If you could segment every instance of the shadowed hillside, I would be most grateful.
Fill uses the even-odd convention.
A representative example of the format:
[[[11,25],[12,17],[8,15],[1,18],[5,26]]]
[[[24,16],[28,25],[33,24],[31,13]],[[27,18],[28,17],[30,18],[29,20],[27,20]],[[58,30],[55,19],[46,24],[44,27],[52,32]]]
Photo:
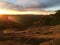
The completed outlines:
[[[15,16],[17,19],[15,23],[15,20],[10,20],[5,18],[5,19],[0,18],[0,44],[3,45],[60,45],[59,40],[60,42],[59,38],[60,40],[60,35],[59,37],[60,33],[60,19],[59,21],[60,17],[60,11],[59,12],[58,10],[56,14],[52,14],[48,16],[37,15],[33,16],[35,15],[28,15],[30,16],[26,15],[24,15],[20,16],[22,15],[18,16],[17,15]],[[15,17],[13,16],[12,16],[11,17]],[[6,16],[6,15],[5,14],[5,16]],[[10,16],[10,15],[9,14],[9,16]],[[15,19],[16,18],[14,18],[14,19]]]

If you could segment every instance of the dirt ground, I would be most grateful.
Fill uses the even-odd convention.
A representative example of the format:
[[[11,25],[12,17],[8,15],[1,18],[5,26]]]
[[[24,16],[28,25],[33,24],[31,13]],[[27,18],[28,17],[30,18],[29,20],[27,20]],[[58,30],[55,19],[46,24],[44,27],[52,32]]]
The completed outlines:
[[[3,30],[0,34],[0,45],[60,45],[59,41],[60,43],[60,25],[55,25],[57,26],[47,26],[35,27],[31,27],[23,31],[18,31],[15,29],[7,29]]]

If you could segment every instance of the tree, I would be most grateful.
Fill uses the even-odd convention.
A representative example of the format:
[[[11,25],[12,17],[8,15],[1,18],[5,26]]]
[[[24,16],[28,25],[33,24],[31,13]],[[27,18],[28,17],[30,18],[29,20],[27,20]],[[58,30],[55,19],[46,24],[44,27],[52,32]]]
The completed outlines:
[[[56,14],[53,15],[53,22],[56,26],[56,24],[60,24],[60,10],[56,11]]]

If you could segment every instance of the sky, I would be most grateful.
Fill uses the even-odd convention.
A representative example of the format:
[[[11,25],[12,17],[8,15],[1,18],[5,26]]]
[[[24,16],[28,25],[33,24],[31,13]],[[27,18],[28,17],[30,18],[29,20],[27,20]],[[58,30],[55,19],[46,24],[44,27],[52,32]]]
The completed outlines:
[[[16,5],[17,8],[19,9],[19,8],[24,8],[22,10],[27,8],[31,8],[31,9],[43,9],[43,10],[48,10],[48,11],[55,11],[55,10],[60,10],[60,0],[0,0],[1,1],[7,2]],[[9,8],[9,6],[7,6],[8,4],[3,4],[2,6],[7,6]],[[13,7],[10,6],[12,8],[15,7],[14,5]],[[0,4],[1,5],[1,4]],[[17,7],[18,6],[18,7]],[[19,7],[19,8],[18,8]]]

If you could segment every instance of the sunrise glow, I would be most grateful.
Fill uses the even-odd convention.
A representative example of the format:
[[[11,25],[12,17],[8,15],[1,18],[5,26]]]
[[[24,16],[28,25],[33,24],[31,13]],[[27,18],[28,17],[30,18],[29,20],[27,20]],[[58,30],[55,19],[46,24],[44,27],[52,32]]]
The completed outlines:
[[[0,9],[0,14],[5,14],[14,15],[18,14],[17,15],[29,14],[40,15],[40,14],[45,15],[54,14],[54,12],[49,12],[37,11],[18,11],[5,9]]]

